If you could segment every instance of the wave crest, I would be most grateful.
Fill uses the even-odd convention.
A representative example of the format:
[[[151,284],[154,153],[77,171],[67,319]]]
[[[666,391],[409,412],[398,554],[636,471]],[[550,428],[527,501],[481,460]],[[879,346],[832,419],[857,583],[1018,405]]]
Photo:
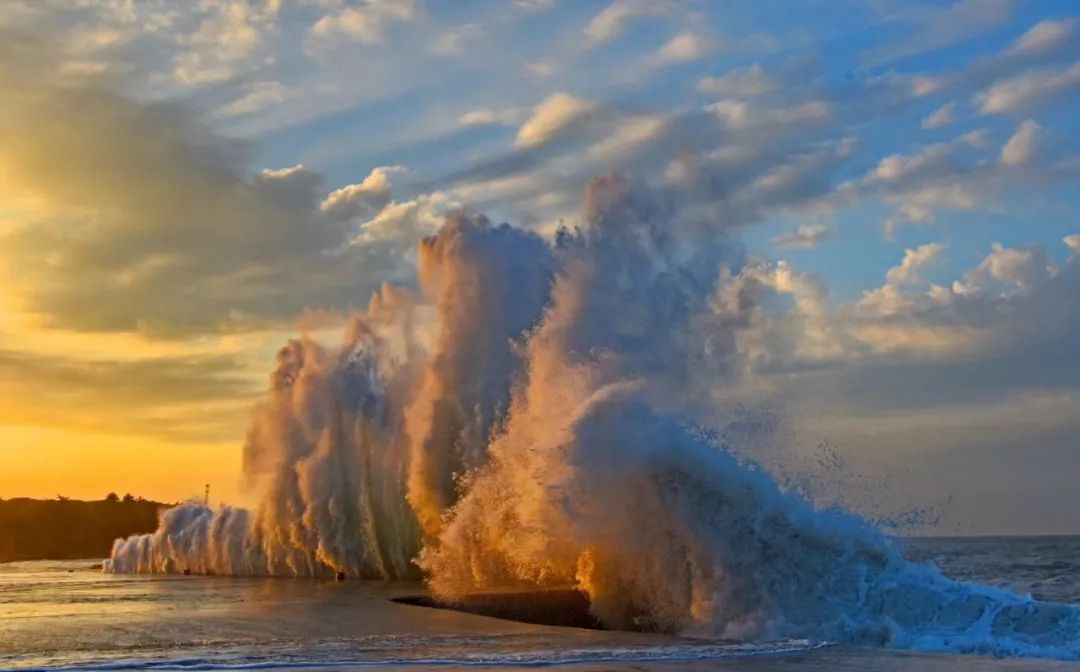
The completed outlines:
[[[742,249],[721,222],[678,211],[668,198],[621,176],[605,176],[587,188],[584,230],[560,231],[552,245],[522,230],[476,218],[455,218],[419,246],[418,293],[386,287],[348,327],[344,346],[334,351],[302,337],[282,348],[267,398],[256,411],[244,451],[244,475],[263,495],[253,511],[188,504],[163,513],[159,531],[117,542],[105,571],[317,576],[338,574],[379,579],[423,577],[438,596],[455,597],[482,589],[571,586],[588,593],[594,615],[608,627],[734,638],[797,638],[896,647],[1071,658],[1080,653],[1080,612],[1072,606],[1043,604],[995,589],[948,581],[933,566],[910,564],[870,523],[836,508],[820,511],[717,442],[716,390],[739,380],[747,355],[738,345],[761,290],[728,270],[741,264]]]

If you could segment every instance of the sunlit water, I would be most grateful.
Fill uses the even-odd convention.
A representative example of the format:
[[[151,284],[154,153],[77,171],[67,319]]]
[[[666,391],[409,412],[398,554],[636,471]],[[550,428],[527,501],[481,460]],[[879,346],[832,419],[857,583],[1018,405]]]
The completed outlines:
[[[982,659],[964,656],[929,656],[827,646],[826,642],[789,641],[736,644],[708,640],[536,626],[393,603],[387,598],[423,591],[418,585],[279,579],[103,574],[90,568],[91,561],[0,564],[0,669],[169,669],[344,668],[364,666],[488,666],[559,665],[571,669],[659,668],[757,670],[996,670],[1080,669],[1080,665],[1037,660]],[[997,585],[1055,602],[1080,602],[1080,538],[917,541],[908,543],[908,553],[918,559],[934,559],[951,577]]]

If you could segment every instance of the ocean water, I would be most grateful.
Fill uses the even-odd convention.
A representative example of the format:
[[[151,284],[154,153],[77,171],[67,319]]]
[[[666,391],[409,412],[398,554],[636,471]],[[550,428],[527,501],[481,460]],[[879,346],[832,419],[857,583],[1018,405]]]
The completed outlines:
[[[164,670],[409,667],[419,668],[557,666],[561,669],[882,670],[1080,670],[1080,664],[1036,659],[991,658],[838,646],[826,641],[792,640],[743,642],[541,626],[395,603],[390,598],[424,593],[419,584],[247,577],[105,574],[91,568],[93,561],[43,562],[0,564],[0,670],[84,670],[155,669]],[[950,578],[993,585],[1046,601],[1080,603],[1080,538],[921,539],[902,542],[910,559],[935,562]]]

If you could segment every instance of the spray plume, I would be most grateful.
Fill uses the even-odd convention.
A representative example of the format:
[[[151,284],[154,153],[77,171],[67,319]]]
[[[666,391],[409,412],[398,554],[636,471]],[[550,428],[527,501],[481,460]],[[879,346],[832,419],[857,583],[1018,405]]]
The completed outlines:
[[[385,287],[350,324],[343,346],[333,352],[304,337],[281,349],[268,397],[256,411],[244,452],[245,475],[262,493],[261,505],[251,511],[192,503],[164,512],[157,533],[117,541],[106,571],[326,576],[338,573],[373,579],[424,578],[437,596],[452,597],[491,588],[569,586],[587,592],[594,615],[609,627],[740,638],[791,637],[914,648],[1073,657],[1080,653],[1080,612],[1072,607],[1039,603],[999,590],[948,581],[934,567],[909,564],[876,528],[839,509],[819,510],[714,440],[721,433],[710,391],[737,382],[742,369],[737,342],[760,290],[729,272],[741,262],[741,249],[721,222],[686,216],[665,197],[622,176],[606,176],[589,183],[582,230],[560,231],[552,245],[522,230],[476,218],[455,218],[419,245],[419,292]]]

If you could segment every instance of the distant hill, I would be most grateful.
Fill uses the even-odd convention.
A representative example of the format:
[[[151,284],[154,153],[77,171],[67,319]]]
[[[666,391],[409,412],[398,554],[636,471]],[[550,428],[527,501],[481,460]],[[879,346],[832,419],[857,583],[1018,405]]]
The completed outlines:
[[[109,495],[105,500],[85,501],[62,498],[51,500],[39,500],[26,498],[0,499],[0,562],[47,559],[55,560],[109,557],[115,539],[150,532],[156,529],[159,510],[173,505],[126,496]]]

